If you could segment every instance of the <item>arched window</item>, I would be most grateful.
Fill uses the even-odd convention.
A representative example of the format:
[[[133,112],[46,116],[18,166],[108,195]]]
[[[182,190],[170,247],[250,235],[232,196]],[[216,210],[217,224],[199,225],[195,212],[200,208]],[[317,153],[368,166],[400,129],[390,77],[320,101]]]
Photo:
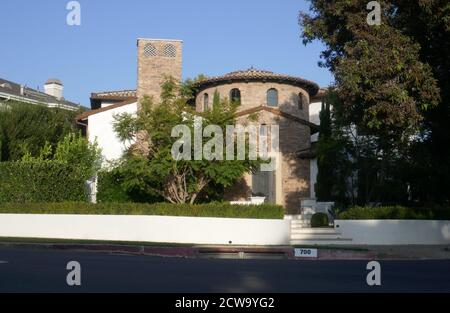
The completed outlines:
[[[304,102],[304,97],[302,93],[299,93],[298,98],[298,108],[299,110],[303,110]]]
[[[273,107],[277,107],[278,105],[278,92],[276,89],[272,88],[267,91],[267,105]]]
[[[149,43],[144,46],[144,55],[145,57],[149,57],[156,56],[157,55],[157,51],[155,46],[153,44]]]
[[[268,154],[270,150],[269,143],[269,130],[267,124],[263,124],[259,126],[259,151],[260,155],[263,159],[267,159],[268,158]]]
[[[239,89],[235,88],[230,91],[230,100],[232,103],[236,103],[240,105],[241,103],[241,93]]]
[[[204,97],[203,110],[205,111],[209,109],[209,95],[206,93],[205,92],[203,99]]]
[[[166,44],[164,48],[164,56],[167,57],[175,57],[176,55],[176,48],[175,46],[171,44]]]
[[[260,137],[267,137],[268,133],[268,129],[266,124],[261,124],[260,127],[260,131],[259,133]]]

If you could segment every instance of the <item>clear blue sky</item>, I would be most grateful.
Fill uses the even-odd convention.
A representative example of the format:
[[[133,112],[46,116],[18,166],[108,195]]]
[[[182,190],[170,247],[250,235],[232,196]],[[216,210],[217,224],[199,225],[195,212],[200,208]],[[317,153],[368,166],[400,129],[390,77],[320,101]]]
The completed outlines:
[[[136,88],[136,41],[137,37],[180,39],[184,40],[183,65],[183,78],[193,77],[200,73],[208,75],[219,75],[236,70],[254,67],[298,76],[315,81],[321,86],[328,86],[332,80],[331,74],[317,65],[323,46],[318,42],[304,47],[299,36],[300,31],[297,21],[298,10],[308,10],[309,5],[306,1],[284,0],[127,0],[81,0],[82,26],[67,26],[66,21],[66,0],[0,0],[0,77],[35,88],[39,86],[43,91],[43,84],[47,78],[54,77],[61,79],[65,86],[64,96],[69,100],[89,106],[89,96],[91,92],[108,90]]]

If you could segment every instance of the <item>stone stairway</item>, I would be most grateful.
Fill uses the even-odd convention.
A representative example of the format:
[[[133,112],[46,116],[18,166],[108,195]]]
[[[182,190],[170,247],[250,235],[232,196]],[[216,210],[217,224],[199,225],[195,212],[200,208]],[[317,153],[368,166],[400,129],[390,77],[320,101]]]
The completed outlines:
[[[348,244],[353,240],[350,238],[343,238],[341,233],[337,231],[333,228],[311,228],[308,222],[300,218],[295,219],[291,219],[291,239],[290,241],[291,245],[327,245]]]

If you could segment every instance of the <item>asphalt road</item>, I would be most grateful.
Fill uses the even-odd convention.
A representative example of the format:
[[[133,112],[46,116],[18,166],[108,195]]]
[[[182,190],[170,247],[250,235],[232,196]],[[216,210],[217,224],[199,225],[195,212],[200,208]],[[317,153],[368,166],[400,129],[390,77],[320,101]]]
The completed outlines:
[[[367,261],[306,261],[284,260],[243,260],[170,258],[61,251],[0,248],[0,292],[164,292],[191,293],[228,292],[232,293],[249,292],[253,293],[268,292],[376,292],[384,291],[391,292],[450,292],[450,260],[432,261],[381,261],[381,272],[382,286],[370,287],[366,284],[367,269]],[[69,261],[78,261],[81,266],[81,287],[69,287],[66,282],[66,277],[69,272],[66,268]]]

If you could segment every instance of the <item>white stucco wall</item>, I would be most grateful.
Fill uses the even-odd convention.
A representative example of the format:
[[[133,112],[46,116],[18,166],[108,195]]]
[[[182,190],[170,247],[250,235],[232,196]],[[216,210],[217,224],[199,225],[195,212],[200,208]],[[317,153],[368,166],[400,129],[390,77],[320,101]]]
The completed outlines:
[[[207,244],[222,244],[227,245],[230,241],[234,244],[243,245],[284,245],[289,243],[290,235],[290,221],[286,220],[234,219],[220,218],[178,217],[158,216],[76,215],[48,215],[0,214],[0,237],[33,238],[67,239],[148,242]]]
[[[309,106],[309,121],[317,125],[320,125],[320,113],[322,106],[322,102],[311,102]],[[318,133],[311,135],[311,142],[317,142],[318,138]]]
[[[110,106],[114,104],[117,104],[117,101],[102,101],[101,104],[101,108],[104,108]]]
[[[436,221],[414,220],[335,220],[335,229],[342,234],[341,238],[352,238],[351,244],[368,245],[427,245],[450,244],[450,221]]]
[[[310,191],[310,195],[311,199],[316,199],[315,185],[317,182],[318,167],[317,162],[317,158],[315,158],[310,160],[310,184],[311,186]]]
[[[310,160],[310,187],[311,185],[310,192],[310,198],[315,199],[316,197],[314,185],[316,184],[317,180],[318,167],[317,164],[317,158]],[[309,121],[317,125],[320,125],[320,113],[322,106],[322,102],[312,102],[309,106]],[[317,133],[316,133],[311,136],[311,143],[317,142],[319,134]]]
[[[130,143],[125,144],[120,141],[113,129],[114,117],[115,115],[125,113],[135,114],[137,111],[137,103],[130,104],[120,107],[102,112],[89,116],[88,127],[88,133],[89,141],[93,143],[96,139],[98,145],[102,150],[102,154],[105,160],[105,164],[109,161],[113,161],[119,159]]]

